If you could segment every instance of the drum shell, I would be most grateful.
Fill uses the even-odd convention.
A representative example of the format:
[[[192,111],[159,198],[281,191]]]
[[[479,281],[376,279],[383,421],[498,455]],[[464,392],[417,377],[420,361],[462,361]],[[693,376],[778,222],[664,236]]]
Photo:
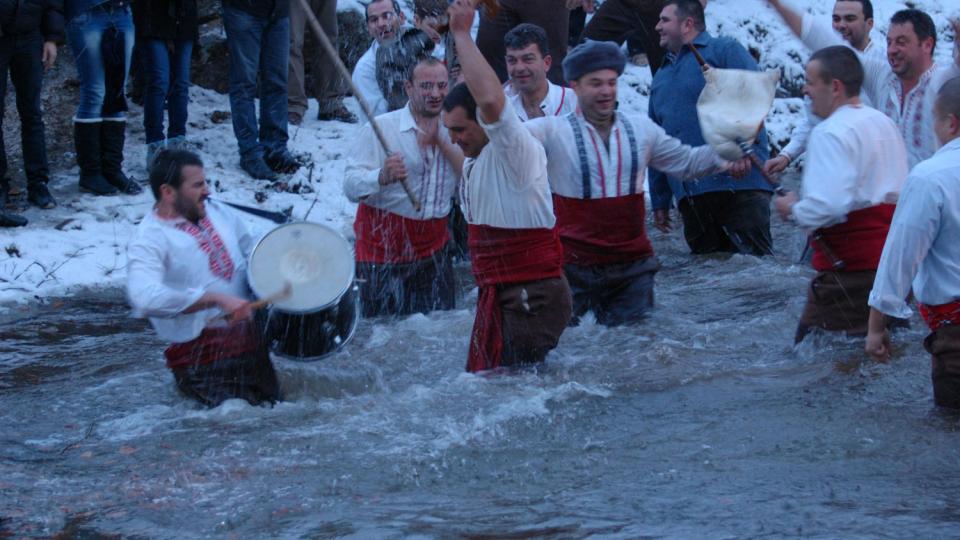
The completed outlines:
[[[356,330],[360,316],[359,293],[358,286],[354,282],[334,305],[309,313],[293,313],[274,308],[269,311],[265,329],[265,337],[271,353],[286,359],[303,362],[316,361],[336,352],[351,340]]]

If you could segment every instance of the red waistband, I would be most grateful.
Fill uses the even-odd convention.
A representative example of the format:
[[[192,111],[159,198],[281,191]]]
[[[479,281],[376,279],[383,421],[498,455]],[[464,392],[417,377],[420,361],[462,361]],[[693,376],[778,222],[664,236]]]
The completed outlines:
[[[207,328],[196,338],[188,342],[170,345],[164,352],[168,368],[174,368],[213,363],[222,359],[233,358],[257,350],[260,345],[253,324],[247,321],[243,321],[226,327]]]
[[[391,212],[359,203],[354,225],[356,237],[356,260],[360,262],[379,263],[409,263],[429,257],[444,246],[448,242],[450,237],[447,225],[448,217],[422,220],[407,218]]]
[[[632,262],[644,259],[653,255],[653,249],[645,229],[645,202],[643,193],[639,194],[588,200],[554,195],[553,199],[559,233],[564,251],[564,262],[588,266]]]
[[[945,304],[937,305],[926,305],[918,302],[919,313],[933,332],[944,326],[955,325],[960,325],[960,300]]]
[[[846,222],[818,230],[821,239],[813,244],[813,267],[819,271],[836,270],[834,263],[838,260],[843,262],[843,271],[853,271],[876,270],[883,248],[896,205],[882,204],[849,213]]]
[[[502,313],[497,302],[497,284],[530,282],[562,276],[562,249],[556,229],[504,229],[481,225],[469,225],[469,243],[473,272],[479,287],[477,313],[471,336],[466,370],[472,372],[496,368],[502,363]]]

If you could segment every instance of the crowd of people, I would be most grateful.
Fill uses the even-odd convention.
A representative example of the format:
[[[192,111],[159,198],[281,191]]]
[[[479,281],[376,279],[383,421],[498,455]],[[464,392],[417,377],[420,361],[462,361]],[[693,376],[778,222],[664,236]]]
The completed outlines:
[[[866,352],[880,360],[889,356],[889,328],[911,315],[907,302],[911,291],[932,331],[925,344],[932,354],[935,403],[960,409],[960,198],[960,53],[946,66],[933,62],[938,33],[930,16],[916,8],[897,11],[888,23],[886,48],[870,39],[874,11],[869,0],[836,0],[832,24],[776,0],[768,2],[811,51],[804,76],[809,120],[799,127],[786,151],[772,157],[762,128],[749,151],[762,162],[724,159],[708,144],[696,117],[706,69],[760,70],[756,60],[736,40],[706,32],[705,0],[605,1],[583,33],[608,36],[612,41],[584,40],[567,52],[567,34],[550,25],[567,26],[568,8],[597,9],[591,1],[568,1],[560,12],[519,2],[414,1],[414,32],[395,0],[374,0],[364,7],[373,43],[352,72],[356,96],[371,106],[374,117],[358,130],[342,188],[348,199],[357,203],[355,259],[364,317],[452,310],[458,302],[453,262],[457,237],[463,238],[479,293],[466,366],[470,372],[541,362],[558,344],[562,332],[590,310],[600,325],[640,324],[654,305],[654,281],[659,265],[646,230],[645,178],[649,179],[654,226],[671,231],[671,210],[676,206],[691,253],[728,252],[763,257],[774,252],[769,220],[774,212],[809,234],[815,270],[795,337],[798,343],[814,330],[866,337]],[[208,200],[202,160],[175,141],[182,134],[171,127],[150,168],[150,184],[158,206],[140,225],[129,249],[129,297],[137,313],[150,318],[160,336],[174,343],[165,353],[180,390],[208,406],[238,396],[256,404],[280,399],[275,375],[255,325],[244,271],[253,239],[230,209]],[[296,161],[286,150],[286,122],[303,120],[306,94],[290,91],[287,110],[280,108],[287,44],[303,40],[289,35],[285,4],[257,13],[241,0],[224,0],[224,23],[231,46],[231,104],[243,167],[255,178],[295,169]],[[631,34],[644,45],[654,73],[647,116],[617,111],[618,82],[628,61],[621,44]],[[343,85],[317,78],[321,118],[356,121],[343,105]],[[799,193],[780,190],[769,179],[804,153],[806,161]],[[401,73],[402,103],[383,74]],[[486,6],[476,41],[471,33],[480,4]],[[259,132],[252,99],[260,79]],[[171,64],[181,49],[166,44]],[[334,10],[314,1],[317,13]]]

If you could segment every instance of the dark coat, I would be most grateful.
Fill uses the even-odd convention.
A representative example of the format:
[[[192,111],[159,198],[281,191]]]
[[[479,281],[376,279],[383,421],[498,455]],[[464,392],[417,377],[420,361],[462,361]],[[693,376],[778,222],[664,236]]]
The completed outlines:
[[[134,0],[133,5],[133,14],[136,36],[140,38],[147,38],[176,41],[195,41],[198,36],[198,13],[197,0]]]
[[[59,43],[64,42],[64,29],[63,0],[0,0],[0,30],[4,36],[27,34],[39,30],[43,36],[45,41],[53,41]]]
[[[290,0],[222,0],[224,6],[239,9],[259,18],[270,20],[277,20],[289,16],[289,12]]]

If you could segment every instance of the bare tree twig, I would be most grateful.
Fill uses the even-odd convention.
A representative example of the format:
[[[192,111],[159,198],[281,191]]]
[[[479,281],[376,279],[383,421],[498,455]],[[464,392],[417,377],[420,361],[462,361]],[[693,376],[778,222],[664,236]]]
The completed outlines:
[[[48,272],[46,274],[42,280],[35,285],[35,288],[38,288],[44,283],[51,277],[53,277],[54,273],[57,271],[73,259],[79,256],[83,250],[90,249],[96,246],[86,246],[79,248],[75,251],[67,256],[67,259],[65,260]]]

